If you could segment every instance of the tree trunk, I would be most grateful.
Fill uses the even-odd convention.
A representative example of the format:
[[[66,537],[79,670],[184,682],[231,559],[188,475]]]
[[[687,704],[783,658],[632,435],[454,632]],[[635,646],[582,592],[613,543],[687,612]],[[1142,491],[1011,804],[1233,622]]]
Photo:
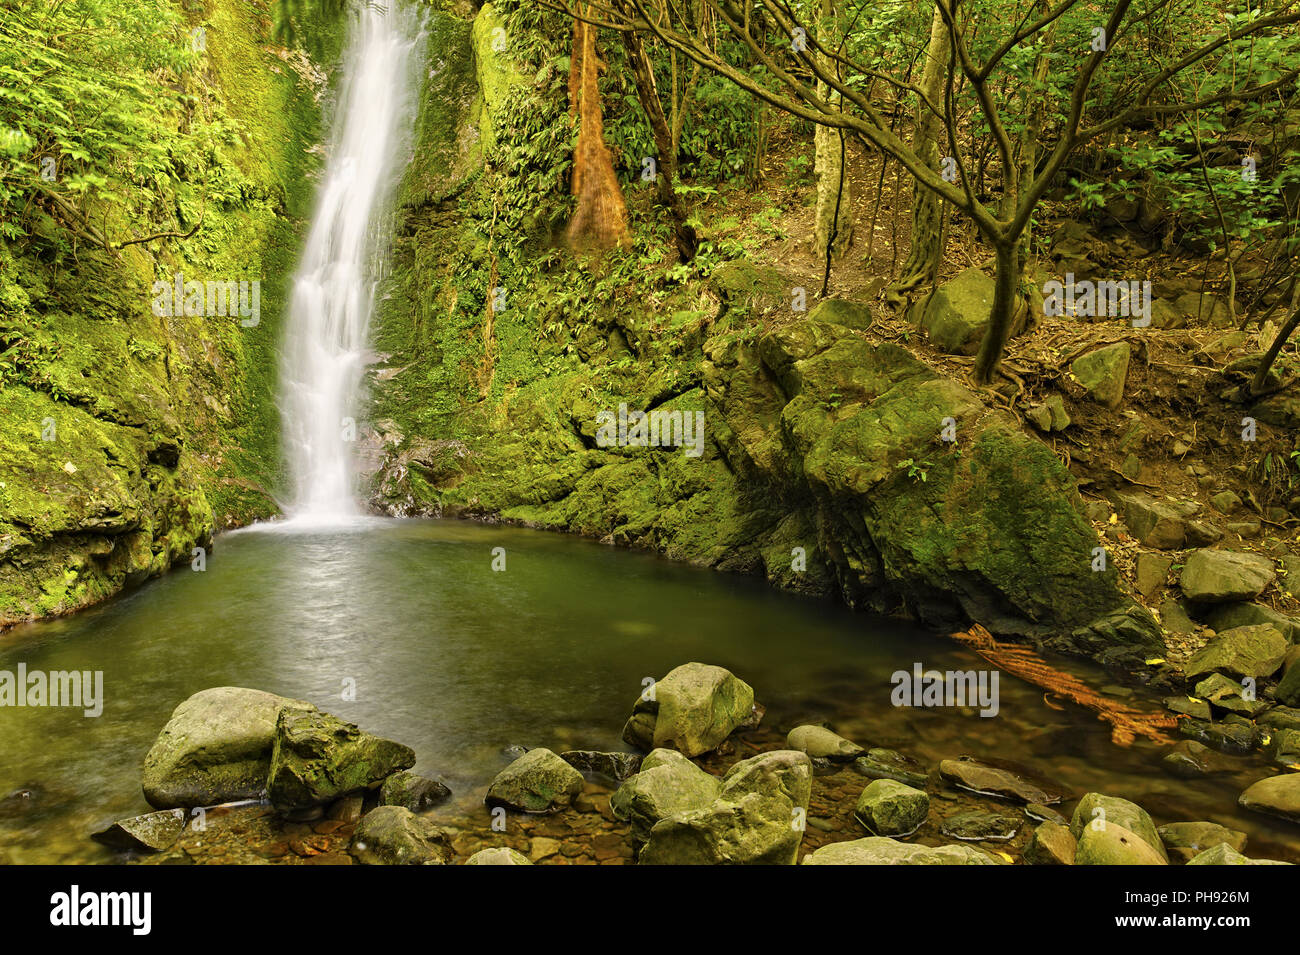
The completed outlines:
[[[677,175],[677,155],[673,145],[673,137],[659,97],[651,63],[638,32],[628,31],[624,33],[625,46],[633,69],[638,99],[649,120],[658,155],[655,183],[660,203],[667,209],[672,219],[675,242],[681,261],[688,262],[694,258],[699,243],[695,230],[687,221],[687,209],[673,186]]]
[[[999,364],[1019,306],[1019,286],[1021,274],[1020,245],[1019,236],[1003,238],[995,248],[996,258],[995,291],[989,326],[981,342],[974,369],[974,377],[977,384],[986,385],[991,382]]]
[[[885,299],[893,308],[902,305],[909,293],[921,286],[936,280],[943,253],[944,211],[941,201],[935,193],[913,180],[912,224],[909,251],[898,277],[887,289]],[[942,106],[951,48],[950,34],[937,5],[932,20],[926,61],[921,80],[921,89],[932,103]],[[943,130],[942,121],[922,102],[918,106],[913,143],[913,150],[929,168],[939,169],[941,154],[939,138]]]
[[[845,167],[846,145],[844,131],[817,124],[814,135],[817,201],[815,225],[815,253],[828,264],[845,253],[852,241],[853,233],[852,198]],[[823,47],[832,48],[837,44],[840,28],[835,0],[822,0],[822,14],[818,40]],[[826,84],[818,82],[818,95],[831,105],[841,106],[841,97]],[[825,71],[837,68],[829,58],[817,52]]]
[[[1248,387],[1248,397],[1254,397],[1259,395],[1264,391],[1268,375],[1282,349],[1300,323],[1300,307],[1298,307],[1287,320],[1277,334],[1257,369],[1253,378]]]
[[[576,249],[605,249],[630,242],[625,202],[603,134],[603,118],[598,85],[598,62],[595,50],[597,27],[575,20],[573,52],[570,77],[571,108],[576,107],[579,124],[579,133],[574,157],[572,185],[578,200],[567,233],[569,244]]]

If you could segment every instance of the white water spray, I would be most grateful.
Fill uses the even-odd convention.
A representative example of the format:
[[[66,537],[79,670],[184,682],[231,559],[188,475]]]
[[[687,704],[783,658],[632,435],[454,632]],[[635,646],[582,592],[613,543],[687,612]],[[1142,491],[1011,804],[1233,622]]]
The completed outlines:
[[[294,280],[281,373],[281,413],[293,494],[285,509],[292,520],[326,524],[357,516],[354,448],[365,360],[364,356],[376,282],[387,243],[384,213],[398,172],[409,152],[409,132],[415,120],[419,30],[415,17],[390,0],[387,9],[364,3],[354,17],[326,169],[305,251]]]

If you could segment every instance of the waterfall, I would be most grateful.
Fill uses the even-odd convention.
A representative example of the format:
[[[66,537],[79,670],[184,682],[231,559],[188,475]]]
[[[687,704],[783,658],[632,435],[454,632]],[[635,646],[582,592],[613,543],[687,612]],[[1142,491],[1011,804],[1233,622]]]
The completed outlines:
[[[361,513],[356,496],[354,454],[368,331],[376,284],[387,243],[386,206],[408,150],[416,113],[420,31],[415,15],[389,0],[389,7],[361,3],[353,19],[325,171],[304,253],[293,283],[281,370],[280,404],[285,449],[292,487],[286,510],[291,520],[328,523],[345,520]]]

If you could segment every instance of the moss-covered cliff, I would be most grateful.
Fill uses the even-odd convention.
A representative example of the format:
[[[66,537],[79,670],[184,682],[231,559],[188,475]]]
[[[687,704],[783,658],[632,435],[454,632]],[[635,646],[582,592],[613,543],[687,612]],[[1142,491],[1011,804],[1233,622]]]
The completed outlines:
[[[272,495],[279,482],[278,423],[274,397],[279,326],[304,218],[309,213],[323,79],[306,57],[269,45],[266,7],[229,0],[209,0],[204,4],[168,4],[147,14],[158,37],[177,37],[186,59],[166,66],[148,57],[96,64],[107,72],[104,97],[135,90],[145,102],[157,102],[158,171],[146,180],[121,169],[120,204],[70,188],[79,157],[57,153],[57,140],[37,144],[53,151],[59,172],[52,181],[22,180],[23,163],[11,168],[34,228],[0,245],[0,330],[5,351],[0,386],[0,624],[77,609],[191,558],[194,547],[209,543],[214,527],[235,525],[276,511]],[[260,315],[157,315],[153,285],[179,274],[187,281],[260,282]],[[85,50],[57,50],[55,80],[76,70]],[[147,6],[128,2],[114,14],[128,22]],[[84,103],[62,104],[75,121]],[[137,241],[158,232],[189,234]],[[51,82],[55,96],[73,87]]]

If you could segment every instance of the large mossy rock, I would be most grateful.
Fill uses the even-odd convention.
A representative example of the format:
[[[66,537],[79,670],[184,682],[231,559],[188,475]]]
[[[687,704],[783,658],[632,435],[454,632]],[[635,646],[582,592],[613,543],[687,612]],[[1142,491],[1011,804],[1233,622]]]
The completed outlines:
[[[450,789],[441,782],[409,772],[402,771],[391,774],[382,783],[380,789],[380,804],[401,806],[415,812],[423,812],[447,800],[452,794]]]
[[[724,777],[718,797],[702,808],[684,810],[667,816],[652,827],[638,861],[645,865],[795,864],[803,833],[803,822],[811,795],[812,765],[808,755],[795,751],[774,751],[744,760],[733,766]]]
[[[580,772],[552,751],[545,748],[536,748],[525,753],[500,772],[491,783],[484,801],[488,806],[501,806],[512,810],[533,813],[546,813],[555,811],[569,805],[582,788],[583,778]]]
[[[754,708],[754,695],[751,687],[724,668],[693,662],[677,667],[654,685],[653,701],[640,696],[624,731],[624,740],[644,748],[673,748],[687,756],[696,756],[713,750],[735,730],[752,719]]]
[[[1246,789],[1239,798],[1239,804],[1246,809],[1265,814],[1276,816],[1300,824],[1300,773],[1287,773],[1258,781]]]
[[[252,689],[220,686],[198,692],[179,705],[144,759],[142,781],[145,798],[155,809],[206,806],[233,801],[258,798],[266,791],[279,714],[286,706],[312,711],[311,704]]]
[[[1127,342],[1118,342],[1090,352],[1074,360],[1071,365],[1073,375],[1085,389],[1091,398],[1108,407],[1115,408],[1122,402],[1130,356],[1130,348]]]
[[[869,837],[851,841],[834,843],[821,847],[801,860],[804,865],[998,865],[999,861],[978,849],[970,846],[950,845],[935,847],[905,843],[884,837]]]
[[[855,817],[874,835],[896,837],[908,835],[918,829],[927,817],[929,809],[929,796],[924,792],[894,780],[880,779],[868,784],[860,796],[855,809]]]
[[[405,745],[364,732],[355,725],[314,709],[290,706],[281,710],[278,718],[267,786],[268,795],[273,805],[282,810],[305,808],[324,805],[342,796],[378,787],[390,774],[413,766],[416,759],[414,751]]]
[[[634,839],[644,841],[655,824],[671,815],[709,805],[721,792],[722,780],[700,768],[675,750],[656,749],[646,756],[639,772],[624,782],[611,798],[611,808],[615,816],[630,823]]]
[[[356,829],[349,845],[349,851],[359,863],[370,865],[444,865],[452,863],[453,854],[449,835],[427,818],[416,815],[406,808],[397,806],[380,806],[363,816]]]
[[[1094,843],[1099,854],[1127,852],[1129,835],[1141,841],[1161,860],[1167,862],[1168,856],[1156,826],[1148,813],[1137,804],[1122,798],[1091,792],[1081,798],[1071,817],[1069,830],[1078,841],[1080,852],[1087,833],[1101,833],[1110,828],[1120,829],[1122,838],[1114,837]],[[1110,864],[1079,861],[1078,864]]]
[[[1074,865],[1169,865],[1167,858],[1156,850],[1145,840],[1124,827],[1115,823],[1108,823],[1099,829],[1087,825],[1079,837],[1074,859]]]
[[[1180,586],[1187,598],[1198,603],[1218,603],[1252,599],[1260,595],[1275,579],[1276,574],[1272,560],[1259,554],[1221,550],[1202,549],[1195,552],[1188,557],[1180,577]]]
[[[940,350],[949,354],[974,355],[989,325],[994,297],[995,281],[977,268],[970,268],[938,287],[927,303],[921,322],[931,343]],[[1023,328],[1024,310],[1019,309],[1011,331],[1013,336]]]

